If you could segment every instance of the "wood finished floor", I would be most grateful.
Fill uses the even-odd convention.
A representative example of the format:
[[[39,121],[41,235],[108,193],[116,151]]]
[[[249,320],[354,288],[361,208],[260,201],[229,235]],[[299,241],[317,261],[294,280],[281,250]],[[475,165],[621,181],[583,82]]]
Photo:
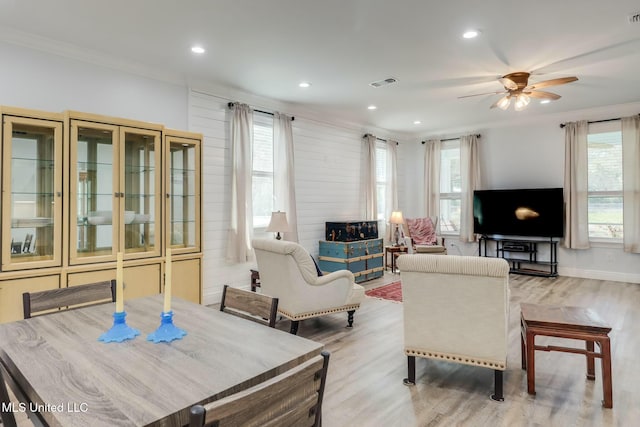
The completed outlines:
[[[560,277],[551,279],[512,275],[510,279],[511,299],[508,365],[505,374],[505,401],[501,403],[490,400],[489,395],[493,390],[493,374],[492,370],[418,358],[416,373],[417,384],[413,387],[404,386],[401,381],[406,375],[406,358],[402,350],[402,304],[368,297],[356,313],[354,329],[346,329],[346,314],[337,314],[301,322],[298,335],[324,343],[331,354],[323,411],[323,427],[530,426],[616,426],[640,426],[640,284]],[[586,358],[577,354],[536,352],[536,396],[529,396],[526,391],[526,374],[520,367],[519,306],[521,302],[586,306],[593,308],[612,326],[613,410],[601,407],[602,391],[600,364],[596,361],[596,382],[586,381]],[[364,283],[366,289],[374,288],[400,279],[400,275],[387,273],[383,278]],[[18,426],[31,425],[23,414],[18,414]],[[290,322],[282,320],[275,327],[287,331]]]
[[[504,383],[505,402],[499,403],[488,399],[493,390],[493,371],[486,369],[417,358],[417,384],[413,387],[404,386],[401,381],[406,375],[406,357],[403,353],[402,304],[367,297],[355,316],[354,329],[345,328],[347,314],[338,314],[301,322],[298,335],[324,343],[331,354],[323,411],[323,427],[362,426],[402,426],[635,426],[640,425],[640,284],[561,277],[554,279],[510,275],[511,300],[508,360]],[[521,302],[555,305],[570,305],[592,307],[612,326],[613,410],[601,407],[602,393],[600,362],[596,361],[596,382],[586,380],[586,362],[584,356],[557,352],[536,352],[536,396],[527,395],[525,371],[521,370],[520,351],[519,306]],[[364,284],[367,289],[398,280],[400,276],[387,273],[384,278]],[[552,343],[553,338],[538,337],[536,343]],[[279,321],[277,327],[287,331],[289,321]],[[574,341],[575,345],[583,349],[583,342]],[[555,341],[566,345],[568,340]]]

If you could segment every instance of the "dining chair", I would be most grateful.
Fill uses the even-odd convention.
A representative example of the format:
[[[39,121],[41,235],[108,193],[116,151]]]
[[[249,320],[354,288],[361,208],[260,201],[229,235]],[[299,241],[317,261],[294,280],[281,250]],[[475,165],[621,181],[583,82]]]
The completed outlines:
[[[218,427],[233,426],[251,427],[255,426],[266,427],[275,427],[284,425],[297,426],[310,426],[319,427],[321,423],[321,410],[329,359],[329,352],[324,351],[312,359],[262,383],[219,400],[203,405],[196,405],[191,408],[189,427],[214,426]]]
[[[82,285],[72,286],[62,288],[30,293],[23,293],[23,310],[25,319],[31,318],[34,313],[45,314],[40,312],[82,304],[93,303],[115,302],[115,280],[112,280]]]
[[[251,320],[266,324],[270,327],[275,327],[275,324],[277,315],[278,299],[270,296],[224,285],[220,307],[220,311],[236,315]]]
[[[10,398],[8,392],[3,376],[2,368],[0,368],[0,418],[2,427],[15,427],[17,426],[15,418],[12,409],[12,403]]]

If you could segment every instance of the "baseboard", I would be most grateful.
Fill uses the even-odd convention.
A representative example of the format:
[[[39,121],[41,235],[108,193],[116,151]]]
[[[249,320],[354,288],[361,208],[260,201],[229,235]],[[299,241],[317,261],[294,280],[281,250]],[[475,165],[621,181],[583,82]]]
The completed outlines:
[[[633,283],[640,283],[640,274],[595,270],[588,270],[558,267],[558,271],[559,275],[564,276],[583,278],[624,282]]]

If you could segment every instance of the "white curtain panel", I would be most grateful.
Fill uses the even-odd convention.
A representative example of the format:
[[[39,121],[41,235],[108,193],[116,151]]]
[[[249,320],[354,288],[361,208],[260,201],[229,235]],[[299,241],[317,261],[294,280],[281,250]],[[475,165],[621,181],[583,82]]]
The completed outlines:
[[[631,117],[622,118],[623,171],[623,240],[623,247],[625,252],[640,253],[640,116],[636,115]]]
[[[439,219],[440,215],[440,200],[439,196],[440,188],[440,163],[441,141],[437,139],[425,141],[424,170],[424,210],[425,216]],[[437,220],[437,232],[439,235],[441,221]]]
[[[368,134],[363,137],[364,145],[363,185],[365,204],[365,220],[377,220],[377,202],[376,179],[376,137],[372,135]]]
[[[285,212],[289,226],[289,231],[283,233],[283,239],[289,241],[298,242],[297,217],[295,186],[294,149],[292,126],[292,121],[290,116],[276,112],[274,116],[273,139],[274,137],[274,185],[275,201],[274,205],[275,209]]]
[[[462,136],[460,139],[460,148],[461,192],[461,215],[460,238],[461,242],[472,242],[476,241],[476,236],[473,231],[474,227],[473,214],[473,194],[474,190],[479,189],[481,184],[480,164],[478,150],[478,140],[477,135]]]
[[[382,236],[386,236],[387,232],[386,227],[393,211],[399,210],[398,201],[398,189],[397,166],[397,157],[398,145],[397,141],[388,140],[386,144],[386,174],[387,176],[385,192],[385,220],[381,226],[382,230],[380,230]]]
[[[590,247],[588,227],[588,212],[587,151],[588,121],[580,121],[565,124],[565,156],[564,179],[565,220],[564,247],[572,249],[586,249]]]
[[[253,111],[247,104],[235,104],[231,121],[231,139],[232,173],[231,184],[232,188],[230,225],[227,248],[227,260],[231,262],[245,262],[251,260],[253,255],[251,245],[253,226],[252,201],[252,159],[253,137]]]

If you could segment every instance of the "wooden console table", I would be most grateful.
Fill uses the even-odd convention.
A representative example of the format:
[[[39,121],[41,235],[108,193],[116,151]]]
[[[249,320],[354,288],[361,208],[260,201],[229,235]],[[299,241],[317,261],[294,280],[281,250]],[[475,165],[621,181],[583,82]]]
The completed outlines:
[[[604,408],[612,408],[612,374],[610,348],[610,339],[608,335],[612,328],[606,325],[597,314],[588,308],[574,307],[542,306],[540,305],[521,303],[521,345],[522,369],[526,369],[528,394],[535,394],[535,350],[567,352],[586,355],[587,361],[587,379],[595,381],[595,358],[601,358],[603,392],[604,397],[603,404]],[[546,346],[535,345],[535,335],[564,338],[585,341],[586,350],[552,345]],[[600,353],[594,351],[594,342],[600,346]]]

